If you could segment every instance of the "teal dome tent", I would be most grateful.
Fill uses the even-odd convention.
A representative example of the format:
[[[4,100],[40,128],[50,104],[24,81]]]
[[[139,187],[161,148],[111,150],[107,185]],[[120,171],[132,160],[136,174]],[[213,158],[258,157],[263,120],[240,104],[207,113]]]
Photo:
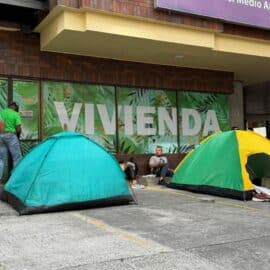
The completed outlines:
[[[116,159],[100,146],[83,135],[75,132],[62,132],[50,137],[30,151],[18,164],[12,173],[11,177],[4,187],[4,196],[11,205],[21,214],[26,214],[53,211],[84,208],[97,206],[121,204],[127,203],[132,200],[125,177]]]

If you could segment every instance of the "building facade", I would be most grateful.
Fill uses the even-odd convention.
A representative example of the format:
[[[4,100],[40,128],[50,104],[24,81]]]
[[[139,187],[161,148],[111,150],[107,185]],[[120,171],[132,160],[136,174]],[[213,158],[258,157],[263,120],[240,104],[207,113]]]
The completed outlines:
[[[196,146],[200,140],[216,131],[225,131],[234,126],[245,128],[255,123],[259,126],[265,126],[269,137],[269,96],[268,69],[270,62],[270,24],[265,26],[264,21],[254,21],[252,15],[247,16],[252,8],[253,14],[263,12],[270,13],[270,1],[255,1],[263,4],[261,8],[248,5],[243,1],[219,0],[219,7],[212,7],[206,0],[203,7],[199,7],[198,1],[186,1],[191,3],[190,11],[181,6],[185,1],[129,0],[75,0],[37,1],[31,0],[26,4],[19,1],[0,1],[1,14],[0,29],[0,107],[5,107],[9,101],[14,100],[19,103],[23,122],[22,144],[24,152],[29,151],[35,144],[51,135],[64,129],[82,132],[114,154],[134,155],[152,153],[156,145],[162,145],[166,154],[187,153]],[[220,6],[231,15],[235,9],[248,21],[241,21],[241,16],[225,18],[220,15]],[[256,104],[257,111],[252,104]]]

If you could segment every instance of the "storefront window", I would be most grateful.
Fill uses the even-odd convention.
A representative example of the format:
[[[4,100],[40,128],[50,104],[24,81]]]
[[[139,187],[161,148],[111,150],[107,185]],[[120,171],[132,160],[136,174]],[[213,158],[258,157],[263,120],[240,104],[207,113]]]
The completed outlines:
[[[96,85],[82,84],[78,83],[58,82],[46,81],[42,83],[43,109],[43,137],[45,138],[55,133],[65,130],[80,132],[84,134],[113,153],[116,152],[116,122],[115,99],[115,90],[113,86]]]
[[[4,79],[0,79],[0,110],[6,108],[7,106],[8,101],[7,100],[8,85],[8,81]]]
[[[183,153],[188,152],[198,145],[201,140],[214,133],[218,131],[225,131],[229,129],[228,95],[209,93],[183,92],[179,92],[179,121],[180,147],[179,151]]]
[[[156,145],[162,145],[164,153],[172,153],[177,152],[177,124],[176,101],[176,92],[163,90],[142,89],[118,87],[117,89],[118,101],[118,120],[119,142],[119,152],[127,154],[136,153],[154,153]]]
[[[25,154],[31,150],[38,142],[39,136],[38,137],[39,109],[39,82],[35,81],[29,81],[13,80],[13,100],[18,103],[21,116],[22,120],[22,132],[20,140],[21,140],[21,146],[23,154]]]
[[[7,107],[8,99],[8,81],[4,79],[0,79],[0,110],[1,110]],[[6,179],[8,178],[8,168],[7,164],[4,164],[4,172],[3,176],[5,180]]]
[[[13,100],[18,103],[22,120],[22,132],[21,139],[26,140],[38,140],[38,122],[39,118],[38,105],[38,86],[39,86],[38,82],[32,81],[21,81],[13,80]]]

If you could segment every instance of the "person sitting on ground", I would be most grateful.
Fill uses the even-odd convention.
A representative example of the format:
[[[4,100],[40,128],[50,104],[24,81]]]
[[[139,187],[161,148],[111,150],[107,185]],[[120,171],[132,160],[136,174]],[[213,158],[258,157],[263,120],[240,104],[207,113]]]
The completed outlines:
[[[136,162],[134,158],[131,157],[129,160],[130,161],[125,162],[124,160],[119,161],[120,166],[123,171],[124,171],[126,178],[130,183],[132,188],[139,189],[143,189],[144,187],[144,185],[138,184],[136,179],[138,171],[138,167]]]
[[[137,165],[133,158],[129,158],[131,159],[127,162],[126,162],[123,160],[119,161],[120,166],[124,172],[127,180],[131,181],[132,180],[136,179],[136,177],[138,169]]]
[[[138,172],[138,166],[136,162],[134,157],[130,157],[129,161],[126,163],[128,165],[126,166],[131,168],[132,178],[135,179],[136,179]]]
[[[156,175],[156,177],[159,177],[159,181],[158,184],[160,185],[164,185],[166,184],[165,179],[166,177],[170,177],[172,176],[172,172],[169,168],[167,157],[163,156],[163,150],[161,146],[157,146],[155,151],[155,155],[151,157],[149,161],[149,165],[151,172],[152,173]]]

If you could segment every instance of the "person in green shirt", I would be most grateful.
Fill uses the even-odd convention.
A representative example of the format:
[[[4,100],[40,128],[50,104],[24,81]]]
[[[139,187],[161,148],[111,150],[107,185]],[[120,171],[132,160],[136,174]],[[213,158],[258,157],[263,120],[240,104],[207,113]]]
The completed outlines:
[[[5,110],[0,111],[0,119],[2,128],[0,131],[0,183],[3,176],[4,168],[8,155],[8,151],[11,155],[13,163],[13,167],[17,166],[16,165],[22,157],[21,149],[20,146],[19,139],[21,132],[21,119],[18,106],[15,102],[9,104],[8,108],[4,109]]]

